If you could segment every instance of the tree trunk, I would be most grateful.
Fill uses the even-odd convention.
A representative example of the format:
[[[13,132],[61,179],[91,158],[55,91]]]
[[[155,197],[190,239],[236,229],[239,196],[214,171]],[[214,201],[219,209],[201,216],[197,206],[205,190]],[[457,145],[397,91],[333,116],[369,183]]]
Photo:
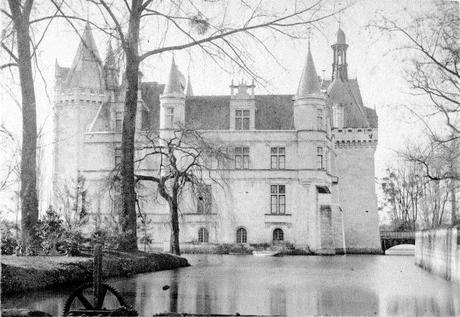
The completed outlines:
[[[178,210],[178,204],[177,200],[172,200],[169,204],[171,216],[171,228],[170,249],[170,253],[177,255],[180,255],[179,236],[179,231]]]
[[[126,56],[126,72],[125,72],[127,87],[125,102],[123,122],[121,152],[122,150],[121,167],[121,172],[122,208],[120,212],[120,224],[123,235],[119,244],[119,249],[125,251],[133,251],[137,250],[137,227],[134,167],[135,128],[138,96],[139,59],[138,54],[140,15],[140,5],[139,1],[133,0],[132,3],[130,15],[127,42],[124,48]]]
[[[9,1],[10,8],[13,15],[15,29],[17,34],[18,67],[19,69],[22,103],[23,132],[22,137],[21,166],[20,174],[21,184],[20,196],[21,200],[21,220],[22,242],[27,252],[34,252],[33,243],[35,236],[35,228],[38,218],[38,206],[36,182],[36,159],[37,137],[36,110],[36,105],[33,76],[31,61],[29,25],[29,15],[21,12],[20,1]]]

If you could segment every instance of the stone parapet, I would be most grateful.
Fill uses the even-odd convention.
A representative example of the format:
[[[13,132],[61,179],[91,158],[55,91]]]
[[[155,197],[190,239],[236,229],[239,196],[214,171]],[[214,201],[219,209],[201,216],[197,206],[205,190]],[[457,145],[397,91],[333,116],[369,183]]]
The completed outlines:
[[[339,129],[333,129],[332,133],[335,144],[339,147],[354,146],[376,146],[378,141],[378,132],[377,128],[343,128]]]

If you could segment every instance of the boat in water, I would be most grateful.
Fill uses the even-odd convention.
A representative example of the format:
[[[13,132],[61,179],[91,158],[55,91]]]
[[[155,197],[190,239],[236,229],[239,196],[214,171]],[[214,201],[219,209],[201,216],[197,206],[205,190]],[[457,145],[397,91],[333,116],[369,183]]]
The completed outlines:
[[[252,255],[257,256],[276,256],[280,255],[280,251],[278,250],[261,250],[259,251],[254,251],[253,250]]]

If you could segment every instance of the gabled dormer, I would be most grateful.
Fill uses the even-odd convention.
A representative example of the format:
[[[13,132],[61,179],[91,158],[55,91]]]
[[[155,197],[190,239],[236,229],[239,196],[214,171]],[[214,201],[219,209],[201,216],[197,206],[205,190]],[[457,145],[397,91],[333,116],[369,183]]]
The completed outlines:
[[[231,90],[230,103],[230,130],[255,130],[255,117],[256,107],[254,90],[255,86],[253,81],[250,85],[243,81],[236,85],[232,82],[230,86]]]

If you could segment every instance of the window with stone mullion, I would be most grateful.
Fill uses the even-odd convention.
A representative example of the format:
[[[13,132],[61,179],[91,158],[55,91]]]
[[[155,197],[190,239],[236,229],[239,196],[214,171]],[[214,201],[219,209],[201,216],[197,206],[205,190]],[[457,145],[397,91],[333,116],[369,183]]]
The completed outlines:
[[[271,214],[285,214],[286,212],[286,200],[285,189],[285,185],[271,185]]]
[[[236,147],[234,152],[235,166],[236,169],[249,169],[249,147]]]
[[[272,147],[271,150],[271,169],[284,169],[285,167],[285,148],[283,147]]]
[[[249,130],[250,126],[250,114],[249,110],[235,110],[235,129],[238,130]]]

